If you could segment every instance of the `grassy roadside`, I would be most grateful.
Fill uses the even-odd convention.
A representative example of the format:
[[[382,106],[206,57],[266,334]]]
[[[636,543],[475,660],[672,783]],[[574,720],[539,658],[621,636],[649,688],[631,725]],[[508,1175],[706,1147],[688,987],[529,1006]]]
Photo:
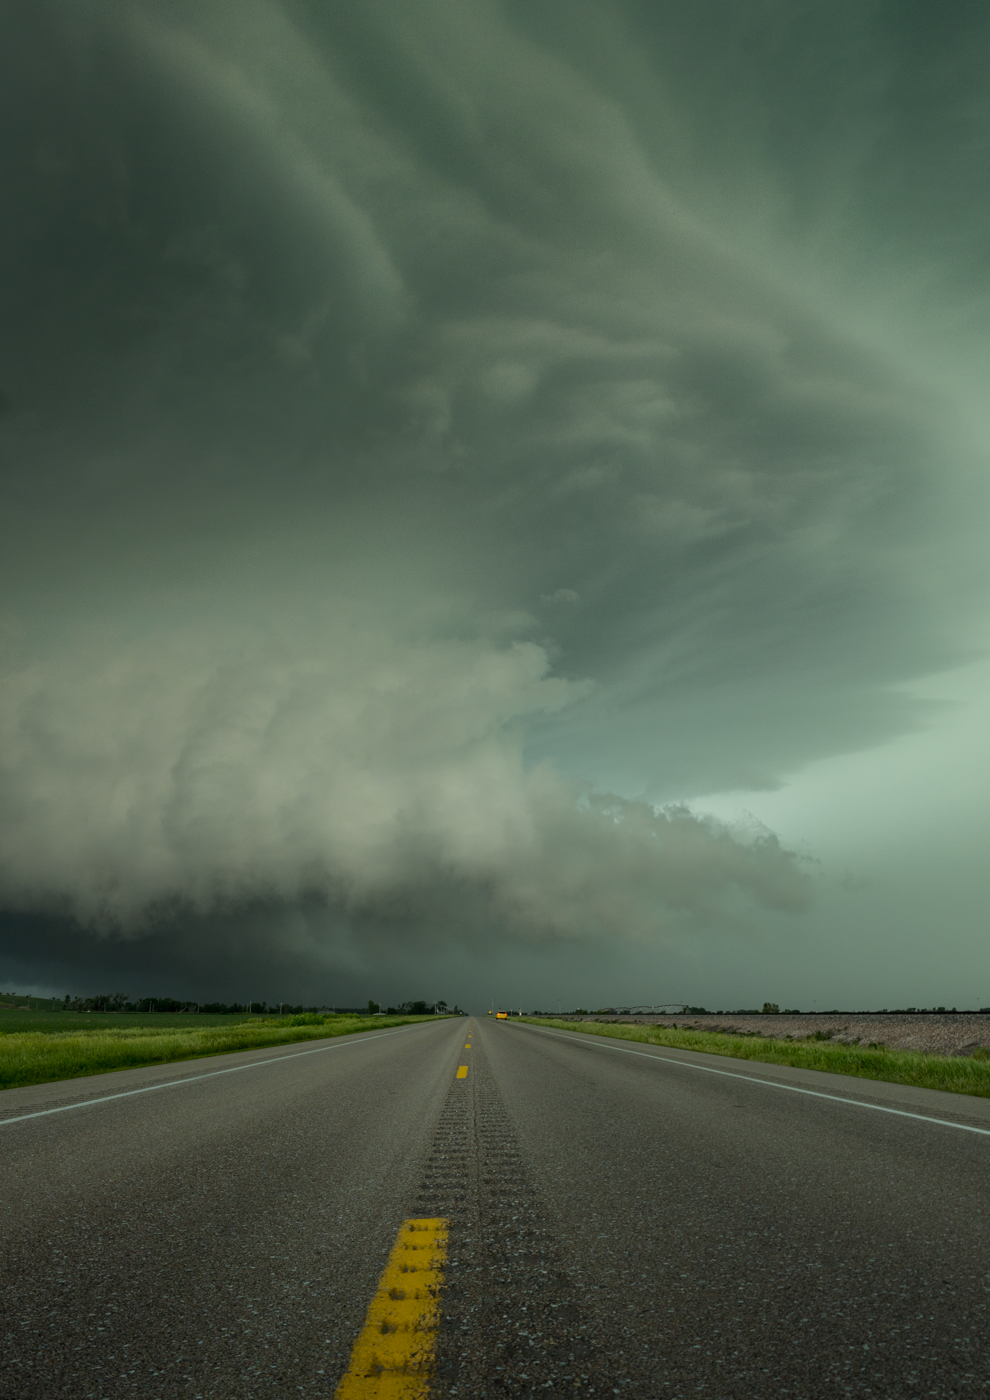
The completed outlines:
[[[967,1057],[953,1057],[832,1043],[825,1040],[794,1041],[649,1026],[580,1022],[524,1017],[525,1023],[760,1062],[828,1072],[990,1098],[990,1060]]]
[[[276,1017],[263,1013],[125,1013],[74,1013],[42,1008],[37,1010],[18,1010],[0,1009],[0,1035],[28,1031],[41,1031],[45,1033],[64,1033],[71,1030],[101,1030],[181,1028],[190,1030],[221,1026],[227,1027],[260,1020],[287,1020],[288,1016]]]
[[[190,1029],[185,1027],[133,1027],[13,1032],[0,1036],[0,1089],[4,1089],[206,1056],[335,1037],[375,1029],[401,1026],[437,1018],[416,1016],[352,1016],[305,1014],[284,1017],[247,1019],[231,1024]]]

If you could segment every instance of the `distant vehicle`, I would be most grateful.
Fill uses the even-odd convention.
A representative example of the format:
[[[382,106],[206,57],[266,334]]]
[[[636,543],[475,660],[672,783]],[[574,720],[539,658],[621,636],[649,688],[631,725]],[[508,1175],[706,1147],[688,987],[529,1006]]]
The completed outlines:
[[[503,1011],[496,1012],[496,1019],[508,1019],[508,1013]]]

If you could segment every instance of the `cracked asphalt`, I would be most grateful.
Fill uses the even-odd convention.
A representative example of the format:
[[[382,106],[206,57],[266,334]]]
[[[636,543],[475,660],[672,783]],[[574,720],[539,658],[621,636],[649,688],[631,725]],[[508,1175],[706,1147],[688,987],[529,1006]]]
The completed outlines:
[[[990,1101],[478,1019],[467,1051],[466,1021],[446,1021],[348,1039],[111,1074],[0,1094],[0,1396],[240,1400],[332,1395],[402,1219],[440,1213],[450,1220],[450,1247],[433,1396],[479,1399],[531,1395],[736,1398],[962,1396],[990,1389],[987,1337],[989,1137],[857,1106],[860,1102],[990,1130]],[[177,1080],[187,1083],[1,1126],[3,1120]],[[835,1095],[818,1099],[777,1085]]]

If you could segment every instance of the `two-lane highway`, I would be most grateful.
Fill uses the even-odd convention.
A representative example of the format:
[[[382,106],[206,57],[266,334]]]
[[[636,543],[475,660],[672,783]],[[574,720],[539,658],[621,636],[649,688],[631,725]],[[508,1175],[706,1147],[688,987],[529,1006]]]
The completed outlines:
[[[610,1359],[610,1376],[630,1368],[625,1393],[645,1396],[950,1396],[990,1389],[987,1325],[990,1282],[990,1102],[890,1085],[509,1025],[489,1034],[491,1069],[512,1112],[529,1170],[553,1217],[557,1246],[576,1276],[580,1269],[589,1321]]]
[[[363,1331],[378,1281],[404,1220],[444,1221],[443,1290],[430,1396],[621,1395],[637,1400],[684,1397],[956,1396],[990,1390],[988,1350],[990,1102],[479,1019],[95,1077],[0,1095],[3,1317],[0,1382],[2,1396],[254,1400],[296,1395],[333,1396]]]
[[[333,1394],[406,1206],[458,1057],[464,1023],[443,1022],[327,1041],[316,1053],[310,1043],[12,1091],[0,1096],[0,1191],[3,1297],[0,1393],[5,1397],[193,1396],[235,1398]],[[1,1120],[151,1085],[172,1086],[8,1124]]]

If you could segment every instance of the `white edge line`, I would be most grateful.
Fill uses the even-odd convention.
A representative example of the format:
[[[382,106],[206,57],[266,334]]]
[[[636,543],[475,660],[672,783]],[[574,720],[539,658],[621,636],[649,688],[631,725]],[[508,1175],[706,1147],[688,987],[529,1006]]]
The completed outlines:
[[[187,1077],[181,1080],[146,1086],[141,1088],[25,1114],[0,1120],[0,1126],[48,1115],[92,1106],[121,1098],[172,1087],[176,1087],[208,1078],[272,1064],[314,1053],[343,1048],[402,1032],[411,1027],[401,1027],[372,1035],[357,1033],[354,1039],[340,1037],[339,1043],[317,1047],[272,1058]]]
[[[605,1039],[595,1033],[580,1032],[564,1033],[530,1025],[529,1029],[537,1030],[541,1033],[590,1045],[599,1042],[600,1047],[674,1064],[687,1068],[738,1079],[778,1089],[821,1098],[849,1105],[910,1118],[977,1134],[990,1136],[990,1130],[965,1124],[937,1118],[813,1090],[681,1060],[668,1056],[633,1050],[626,1047],[600,1043]]]

